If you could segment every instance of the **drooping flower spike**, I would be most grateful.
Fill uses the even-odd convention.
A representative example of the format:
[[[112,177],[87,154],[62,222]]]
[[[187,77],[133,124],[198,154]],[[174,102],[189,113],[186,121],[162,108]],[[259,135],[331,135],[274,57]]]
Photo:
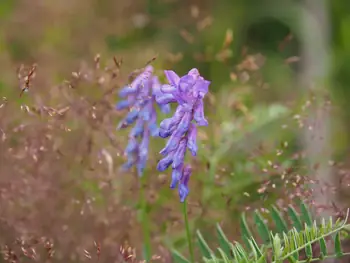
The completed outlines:
[[[178,106],[173,117],[163,120],[160,124],[159,135],[163,138],[170,138],[160,153],[165,157],[157,165],[158,171],[164,171],[172,164],[172,179],[170,187],[175,188],[178,184],[178,189],[181,203],[184,201],[189,193],[188,183],[191,173],[191,169],[189,165],[183,165],[187,147],[193,156],[197,156],[197,126],[207,126],[208,122],[204,116],[203,99],[209,88],[210,82],[201,77],[197,69],[191,69],[188,74],[180,78],[174,71],[164,71],[169,83],[161,86],[161,93],[156,95],[156,101],[162,105],[167,105],[170,103],[178,102]]]
[[[123,169],[126,170],[130,169],[135,164],[139,176],[141,177],[146,166],[147,161],[150,136],[158,136],[159,132],[157,124],[157,116],[155,108],[156,103],[155,98],[160,92],[160,86],[161,86],[157,77],[153,75],[153,66],[147,66],[142,73],[135,78],[133,82],[120,90],[119,96],[126,99],[117,103],[116,108],[117,110],[130,109],[127,115],[119,124],[117,129],[120,129],[128,127],[135,122],[135,125],[130,132],[129,137],[129,142],[125,150],[125,154],[127,155],[127,163],[123,164]],[[161,110],[166,113],[170,112],[170,105],[159,105]]]

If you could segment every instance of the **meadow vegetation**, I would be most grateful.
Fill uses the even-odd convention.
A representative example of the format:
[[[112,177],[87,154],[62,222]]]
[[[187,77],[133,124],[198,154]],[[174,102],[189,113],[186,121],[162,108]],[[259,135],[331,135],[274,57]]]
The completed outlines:
[[[348,146],[349,116],[347,109],[350,47],[350,18],[341,0],[334,0],[327,5],[329,37],[327,44],[327,72],[316,77],[304,76],[305,44],[301,30],[302,5],[291,1],[203,1],[152,1],[64,0],[53,2],[43,1],[13,0],[0,3],[0,156],[0,244],[2,248],[1,262],[51,261],[56,262],[228,262],[310,262],[337,257],[340,262],[348,262],[350,250],[348,216],[350,179]],[[194,156],[189,153],[181,159],[192,168],[188,194],[179,185],[181,201],[177,190],[170,189],[172,168],[159,170],[160,153],[168,141],[158,136],[147,136],[147,160],[139,167],[122,168],[130,159],[125,152],[133,128],[120,126],[131,111],[128,104],[118,108],[120,92],[150,68],[161,84],[170,82],[163,70],[172,70],[182,77],[195,68],[210,85],[202,97],[207,124],[196,128],[196,150],[193,144],[189,147]],[[180,103],[174,99],[169,113],[154,95],[152,113],[157,115],[157,124],[172,116]]]

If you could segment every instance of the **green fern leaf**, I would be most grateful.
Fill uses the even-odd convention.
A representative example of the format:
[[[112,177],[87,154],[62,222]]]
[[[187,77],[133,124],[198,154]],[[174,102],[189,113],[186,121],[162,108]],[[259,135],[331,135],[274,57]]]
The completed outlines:
[[[274,206],[272,206],[271,214],[272,218],[274,221],[278,231],[280,232],[278,233],[287,233],[288,231],[287,225],[283,218],[282,218],[280,213],[278,209]]]
[[[217,256],[213,253],[199,231],[197,231],[197,238],[199,247],[203,257],[203,262],[210,263],[266,263],[268,257],[271,263],[291,262],[291,263],[316,261],[323,258],[340,257],[347,254],[342,252],[341,241],[341,236],[340,231],[344,230],[349,225],[346,225],[348,213],[345,220],[338,220],[334,225],[331,217],[327,222],[323,218],[320,225],[312,221],[309,210],[305,204],[301,202],[301,217],[297,214],[291,205],[288,209],[288,213],[293,223],[292,229],[288,230],[286,222],[282,217],[280,212],[276,207],[272,207],[270,213],[277,229],[276,233],[269,231],[268,227],[260,213],[257,211],[252,215],[257,228],[257,231],[264,242],[261,246],[258,245],[247,225],[244,213],[241,218],[241,227],[244,239],[248,242],[248,246],[244,248],[240,243],[236,242],[233,244],[229,242],[225,234],[219,224],[215,225],[218,236],[220,245],[217,249]],[[328,254],[325,238],[329,236],[334,236],[335,254]],[[175,263],[189,263],[189,261],[176,251],[173,251],[173,256]],[[320,244],[320,254],[319,258],[313,258],[312,244],[317,242]],[[307,259],[300,261],[299,256],[300,251],[305,251]],[[300,226],[304,224],[303,228]]]
[[[252,238],[252,234],[249,228],[246,220],[245,213],[242,213],[241,217],[240,218],[240,225],[242,236],[242,238],[245,243],[248,248],[249,246],[249,240],[251,236]]]
[[[218,248],[218,250],[222,258],[222,260],[226,263],[227,261],[227,263],[231,262],[229,257],[227,256],[230,254],[228,254],[223,250],[220,248]]]
[[[238,251],[237,250],[237,249],[234,245],[232,251],[232,252],[234,260],[238,262],[242,259],[241,258]]]
[[[274,258],[276,262],[279,262],[283,252],[282,248],[282,244],[281,239],[278,234],[272,235],[274,234],[271,234],[272,246]]]
[[[231,251],[231,245],[232,245],[228,240],[222,229],[218,223],[216,226],[217,233],[219,238],[219,242],[220,246],[222,249],[226,254],[229,258],[232,258]]]
[[[266,257],[267,256],[263,255],[255,262],[258,263],[267,263],[266,258]]]
[[[340,231],[336,233],[335,238],[335,249],[336,255],[337,257],[341,257],[343,254],[341,246],[340,233]]]
[[[204,257],[209,259],[213,253],[204,239],[202,235],[198,229],[197,231],[197,239],[199,247],[201,252]]]
[[[254,216],[254,220],[257,227],[258,232],[260,236],[264,242],[269,242],[270,238],[270,234],[267,226],[265,222],[264,221],[263,217],[261,215],[258,211],[255,211]]]
[[[292,206],[291,205],[288,207],[288,211],[289,217],[290,217],[294,227],[299,231],[303,230],[302,229],[302,223],[298,214]]]
[[[333,221],[332,217],[330,217],[328,223],[326,225],[326,231],[330,231],[333,227]]]
[[[315,239],[313,238],[311,233],[311,229],[309,228],[305,225],[305,234],[304,232],[305,237],[305,241],[311,243],[312,239],[313,240]],[[312,247],[311,244],[307,244],[309,245],[306,245],[305,250],[306,255],[308,259],[311,259],[313,255],[312,251]]]
[[[297,250],[298,246],[298,242],[297,231],[295,227],[288,233],[288,236],[290,240],[289,245],[290,243],[290,251],[294,251],[296,252],[292,255],[296,261],[299,257],[299,252]]]
[[[298,263],[298,259],[293,258],[295,257],[290,257],[288,258],[289,262],[290,263]]]
[[[312,225],[312,219],[308,208],[305,203],[301,201],[300,206],[301,211],[301,215],[302,221],[306,223],[307,225],[311,227]]]
[[[248,257],[249,257],[247,253],[244,249],[242,245],[240,243],[236,242],[235,241],[235,246],[239,254],[242,261],[245,262],[249,263]]]
[[[172,256],[175,263],[190,263],[190,261],[188,260],[176,250],[172,250]]]
[[[322,255],[325,256],[326,256],[328,252],[327,253],[327,248],[325,239],[323,238],[321,238],[319,242],[320,244],[320,250]]]
[[[255,260],[258,260],[260,257],[261,259],[262,253],[259,247],[254,239],[253,238],[249,240],[251,250],[252,250],[254,257]]]

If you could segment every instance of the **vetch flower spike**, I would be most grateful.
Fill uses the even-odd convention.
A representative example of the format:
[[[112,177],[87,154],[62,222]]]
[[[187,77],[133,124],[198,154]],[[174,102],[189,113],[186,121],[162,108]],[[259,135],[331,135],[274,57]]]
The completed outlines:
[[[173,117],[165,119],[160,123],[159,136],[163,138],[169,138],[165,146],[160,153],[165,157],[158,162],[157,169],[164,172],[171,164],[173,169],[170,187],[175,189],[178,184],[178,190],[181,202],[183,203],[189,193],[188,183],[192,168],[188,165],[183,165],[187,147],[193,156],[197,156],[197,126],[207,126],[208,122],[204,116],[204,110],[203,97],[207,94],[210,82],[201,77],[197,69],[193,68],[185,76],[179,77],[174,71],[166,70],[165,73],[169,83],[161,86],[161,92],[156,94],[156,101],[161,105],[167,105],[170,103],[179,103]]]
[[[119,93],[120,98],[126,98],[116,104],[116,109],[119,110],[130,109],[127,115],[119,124],[117,129],[120,129],[128,127],[135,122],[135,126],[131,130],[129,136],[129,141],[125,151],[128,161],[122,166],[125,171],[135,165],[139,176],[141,177],[146,166],[148,154],[150,136],[159,136],[159,131],[157,123],[157,116],[155,108],[156,101],[155,98],[162,95],[161,86],[157,77],[153,75],[153,67],[149,65],[145,68],[143,72],[136,77],[131,84],[121,89]],[[164,113],[170,113],[170,105],[157,104]]]

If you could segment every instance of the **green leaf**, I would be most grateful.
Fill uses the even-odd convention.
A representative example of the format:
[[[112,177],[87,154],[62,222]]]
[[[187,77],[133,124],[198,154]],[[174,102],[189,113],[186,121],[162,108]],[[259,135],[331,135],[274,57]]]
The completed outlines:
[[[264,221],[263,217],[261,215],[258,211],[255,211],[254,216],[254,220],[257,227],[258,232],[260,236],[264,242],[269,242],[270,238],[270,236],[268,228]]]
[[[246,252],[241,244],[237,242],[235,242],[235,246],[240,256],[243,261],[244,262],[245,262],[249,263],[248,256],[247,252]]]
[[[172,250],[172,256],[175,263],[190,263],[190,261],[188,260],[176,250]]]
[[[242,258],[240,255],[239,251],[238,251],[236,246],[233,246],[232,253],[233,253],[233,257],[235,261],[239,262],[243,259]]]
[[[243,241],[244,241],[247,247],[249,247],[249,240],[251,236],[252,238],[252,234],[250,230],[246,221],[245,213],[242,213],[241,217],[240,218],[240,226],[242,234]]]
[[[288,258],[289,262],[292,263],[297,263],[298,262],[297,258],[296,260],[294,256],[293,258],[292,256]]]
[[[222,229],[218,223],[216,226],[217,233],[219,238],[219,242],[220,246],[222,249],[226,254],[229,258],[232,258],[231,251],[231,244],[228,240]]]
[[[291,238],[291,246],[295,252],[293,255],[294,259],[298,260],[299,258],[299,253],[297,249],[299,247],[297,235],[298,233],[295,227],[289,232],[289,234]]]
[[[301,201],[300,206],[301,211],[301,215],[302,221],[306,223],[307,225],[311,227],[312,225],[312,219],[308,208],[305,203]]]
[[[327,249],[326,242],[324,238],[321,238],[319,242],[320,244],[320,248],[321,252],[325,257],[327,254]]]
[[[273,235],[272,233],[271,235],[272,245],[273,253],[275,261],[279,262],[280,258],[282,255],[282,245],[281,240],[278,234]]]
[[[249,241],[250,241],[250,246],[252,251],[254,255],[255,260],[258,260],[262,255],[262,253],[256,242],[252,237]]]
[[[267,262],[266,259],[265,255],[263,255],[255,262],[258,263],[266,263]]]
[[[289,206],[288,208],[288,212],[289,216],[291,219],[294,227],[299,231],[303,230],[302,229],[302,223],[299,216],[295,210],[292,206]]]
[[[340,231],[336,233],[335,238],[335,250],[337,257],[341,257],[343,254],[341,246],[340,233]]]
[[[305,252],[308,259],[312,258],[313,254],[312,252],[312,248],[311,244],[310,244],[305,247]],[[312,240],[310,229],[306,227],[305,230],[305,243],[306,243]]]
[[[276,207],[274,206],[272,206],[271,215],[274,221],[279,232],[280,233],[287,233],[288,231],[287,225],[283,218],[282,218],[280,213]]]
[[[197,238],[199,246],[201,252],[204,257],[209,259],[213,253],[204,239],[202,235],[198,229],[197,231]]]
[[[220,248],[218,248],[218,250],[221,256],[225,263],[226,262],[230,262],[230,260],[229,256],[232,257]]]

